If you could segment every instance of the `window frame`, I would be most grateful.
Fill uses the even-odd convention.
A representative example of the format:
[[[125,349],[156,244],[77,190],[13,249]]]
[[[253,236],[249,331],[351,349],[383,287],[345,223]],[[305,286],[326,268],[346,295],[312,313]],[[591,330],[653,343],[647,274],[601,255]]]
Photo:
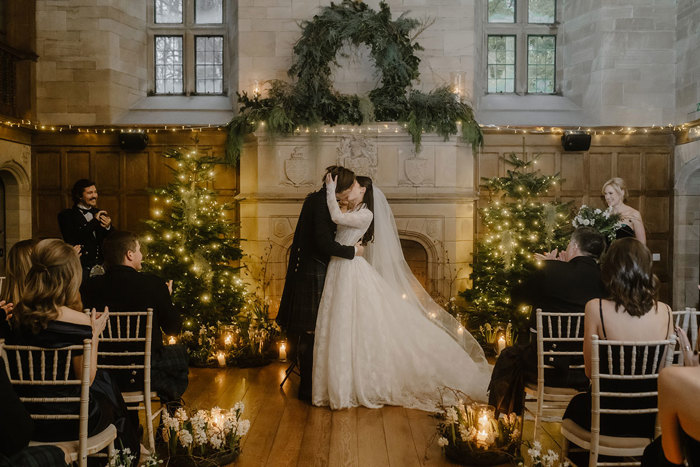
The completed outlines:
[[[149,0],[152,4],[148,9],[147,27],[148,31],[148,82],[147,95],[155,96],[228,96],[228,81],[230,62],[227,48],[229,41],[227,27],[227,14],[230,10],[229,5],[229,0],[222,0],[222,24],[208,23],[199,24],[195,23],[195,0],[183,0],[183,23],[155,23],[155,0]],[[173,94],[156,93],[155,72],[155,36],[183,36],[183,93]],[[201,94],[196,92],[196,40],[197,36],[213,36],[222,37],[223,44],[222,59],[222,92]]]
[[[488,0],[483,0],[480,4],[482,10],[478,17],[482,18],[481,38],[482,44],[480,75],[480,85],[483,95],[527,95],[538,96],[561,95],[562,70],[561,66],[562,62],[561,58],[562,40],[559,29],[560,0],[555,0],[554,11],[555,18],[553,23],[529,23],[529,0],[515,0],[515,23],[488,23]],[[554,89],[553,93],[528,93],[528,36],[555,36],[555,58]],[[513,93],[488,91],[488,36],[515,36],[515,80]]]

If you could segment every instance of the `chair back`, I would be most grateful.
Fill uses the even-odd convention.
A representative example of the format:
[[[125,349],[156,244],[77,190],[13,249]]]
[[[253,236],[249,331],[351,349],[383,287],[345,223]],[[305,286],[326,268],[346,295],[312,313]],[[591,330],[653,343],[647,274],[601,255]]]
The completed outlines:
[[[100,346],[98,350],[98,368],[108,369],[119,381],[130,380],[150,381],[152,333],[153,309],[149,308],[145,311],[139,311],[109,312],[108,320],[104,330],[100,336]]]
[[[659,371],[663,368],[672,364],[675,335],[666,340],[639,342],[600,340],[597,335],[592,335],[591,364],[592,411],[591,420],[591,453],[599,446],[600,424],[600,415],[607,414],[622,416],[630,416],[642,414],[654,414],[658,413],[657,390],[657,382]],[[650,438],[654,432],[649,432]]]
[[[539,307],[536,311],[537,337],[538,381],[546,384],[546,370],[554,370],[563,367],[559,363],[563,361],[569,369],[583,373],[584,369],[583,354],[584,313],[550,312],[542,311]]]
[[[700,311],[690,307],[686,307],[685,310],[672,311],[674,325],[680,328],[685,332],[689,339],[692,349],[697,349],[698,337],[698,328],[700,324]],[[684,360],[683,353],[680,348],[680,341],[677,341],[676,347],[674,348],[673,359],[673,364],[684,365]]]
[[[84,454],[87,450],[89,405],[91,346],[91,339],[84,339],[83,344],[57,348],[48,348],[6,344],[2,346],[2,356],[9,380],[21,400],[34,420],[77,420],[78,426],[79,451]],[[72,367],[72,357],[80,355],[82,351],[82,379],[76,377]],[[75,410],[67,410],[66,403],[75,406]]]

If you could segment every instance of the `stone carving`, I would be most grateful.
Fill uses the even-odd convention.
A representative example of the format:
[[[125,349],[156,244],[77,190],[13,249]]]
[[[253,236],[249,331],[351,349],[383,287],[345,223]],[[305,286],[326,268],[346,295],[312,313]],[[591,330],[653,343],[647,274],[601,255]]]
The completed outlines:
[[[300,146],[296,146],[292,151],[288,159],[284,160],[284,170],[287,180],[283,183],[287,185],[292,185],[295,187],[303,186],[312,184],[308,179],[308,177],[311,172],[311,166],[310,161],[306,157],[304,148]]]
[[[440,221],[436,219],[431,219],[427,221],[426,232],[428,236],[435,240],[441,240],[441,228]]]
[[[404,165],[405,174],[409,181],[415,185],[420,185],[424,182],[426,178],[428,165],[429,161],[423,158],[420,158],[416,155],[415,157],[405,160]]]
[[[280,238],[285,237],[288,231],[288,221],[280,219],[278,219],[274,221],[273,228],[273,232],[276,237]]]
[[[345,167],[354,171],[356,175],[367,176],[375,180],[378,166],[377,146],[375,141],[361,136],[354,135],[341,138],[339,147],[337,149],[337,164]]]

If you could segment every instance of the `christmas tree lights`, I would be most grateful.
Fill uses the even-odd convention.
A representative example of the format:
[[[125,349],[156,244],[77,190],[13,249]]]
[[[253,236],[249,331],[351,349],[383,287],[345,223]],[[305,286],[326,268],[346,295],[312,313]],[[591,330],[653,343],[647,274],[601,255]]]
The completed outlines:
[[[213,364],[221,352],[228,363],[240,363],[241,359],[249,360],[254,355],[262,359],[277,331],[275,325],[259,313],[256,294],[248,294],[240,277],[237,262],[242,256],[237,226],[227,215],[233,208],[232,204],[218,201],[216,192],[211,189],[215,173],[214,168],[221,160],[191,152],[170,151],[163,155],[172,161],[173,181],[164,187],[153,190],[153,218],[146,221],[147,228],[142,237],[146,250],[144,268],[173,281],[172,301],[182,309],[184,328],[180,338],[187,346],[194,364]]]
[[[570,229],[570,203],[543,202],[539,198],[547,195],[549,191],[561,181],[558,175],[543,175],[533,169],[534,159],[526,162],[523,149],[523,159],[514,153],[505,156],[504,161],[513,168],[506,171],[506,176],[484,179],[483,187],[490,193],[490,203],[479,211],[484,231],[477,242],[471,276],[472,287],[460,293],[467,302],[467,318],[469,327],[474,331],[487,324],[505,329],[510,322],[519,333],[525,331],[530,310],[516,310],[510,299],[511,290],[523,281],[528,272],[537,266],[534,253],[547,251],[564,246],[566,242],[565,236]],[[477,331],[476,336],[484,338]]]

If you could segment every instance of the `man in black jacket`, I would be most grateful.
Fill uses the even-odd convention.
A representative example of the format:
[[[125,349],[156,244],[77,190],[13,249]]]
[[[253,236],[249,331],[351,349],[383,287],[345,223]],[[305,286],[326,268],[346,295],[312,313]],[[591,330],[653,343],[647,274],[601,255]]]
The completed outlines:
[[[290,249],[290,256],[284,288],[276,321],[287,334],[293,355],[298,359],[301,378],[298,397],[302,400],[311,402],[314,335],[318,310],[323,290],[328,263],[332,255],[352,260],[355,255],[363,255],[363,245],[345,246],[335,242],[336,224],[332,222],[326,199],[325,182],[322,189],[309,194],[304,201]],[[337,180],[336,193],[338,200],[347,200],[359,187],[351,170],[338,166],[332,166],[327,168],[323,178],[329,173]]]
[[[521,286],[512,291],[511,297],[514,305],[518,307],[525,305],[531,306],[530,329],[536,330],[536,308],[551,312],[583,313],[587,302],[592,299],[604,297],[604,289],[597,260],[604,250],[604,237],[594,229],[588,227],[576,228],[566,250],[557,255],[557,251],[535,256],[544,261],[542,267],[534,271]],[[537,358],[536,339],[534,333],[530,343],[504,349],[496,362],[489,387],[489,404],[494,405],[498,412],[508,413],[513,411],[522,413],[522,393],[525,384],[537,383]],[[589,383],[583,371],[572,371],[568,368],[570,364],[578,364],[583,362],[572,362],[569,357],[560,357],[554,362],[555,370],[546,372],[545,377],[547,386],[583,388]]]
[[[101,310],[107,305],[111,311],[144,311],[148,308],[153,308],[152,336],[152,369],[151,373],[152,389],[157,392],[162,401],[176,401],[181,397],[188,385],[188,360],[186,350],[182,344],[163,346],[163,332],[169,335],[179,334],[182,322],[180,313],[173,304],[170,297],[172,280],[167,284],[160,278],[152,274],[141,272],[142,255],[137,237],[132,232],[117,231],[111,234],[104,242],[104,253],[106,265],[105,275],[91,277],[81,290],[84,307]],[[122,392],[138,390],[143,387],[143,374],[133,373],[117,373],[117,382]]]
[[[62,210],[58,215],[58,222],[64,241],[72,245],[81,245],[80,258],[83,269],[83,283],[90,275],[91,271],[97,272],[95,267],[102,264],[103,260],[102,243],[111,230],[111,219],[106,211],[97,208],[98,193],[94,182],[86,179],[81,179],[74,183],[71,193],[74,205],[70,208]]]

